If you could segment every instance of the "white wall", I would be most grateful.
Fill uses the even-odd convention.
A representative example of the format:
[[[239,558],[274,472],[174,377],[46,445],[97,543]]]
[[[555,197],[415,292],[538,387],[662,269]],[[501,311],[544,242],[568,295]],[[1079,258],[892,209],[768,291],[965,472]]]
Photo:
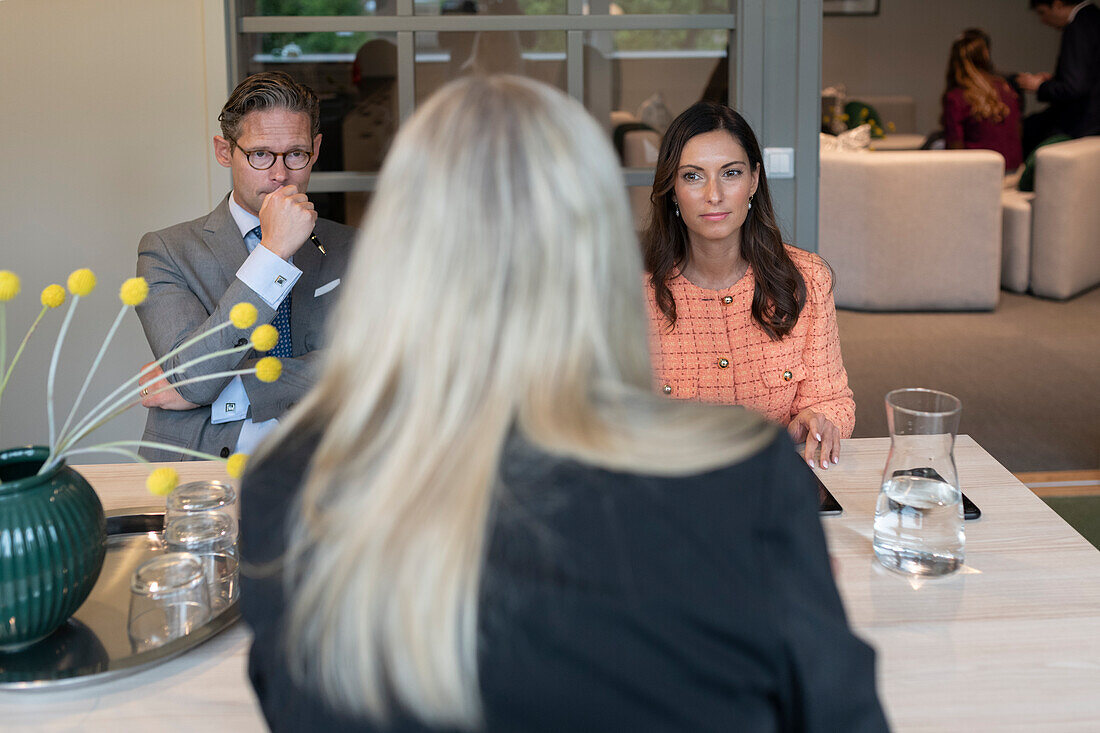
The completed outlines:
[[[910,95],[916,100],[917,131],[927,133],[939,127],[940,99],[944,89],[947,61],[951,43],[964,28],[975,26],[983,28],[991,35],[993,64],[1002,71],[1053,71],[1060,36],[1058,32],[1040,24],[1025,0],[880,0],[880,13],[876,16],[829,16],[824,18],[822,77],[823,86],[845,83],[850,95]],[[1029,95],[1028,112],[1039,108],[1033,96]]]
[[[220,0],[4,0],[0,2],[0,142],[4,150],[6,181],[0,196],[0,268],[15,271],[23,281],[23,293],[7,307],[8,353],[12,353],[39,308],[38,293],[49,282],[64,282],[71,269],[91,266],[100,280],[96,292],[82,300],[66,343],[59,372],[57,405],[63,419],[108,328],[119,309],[118,286],[134,274],[138,241],[144,232],[201,215],[229,188],[229,179],[212,159],[210,138],[226,88],[224,18]],[[66,306],[47,315],[24,354],[0,404],[0,446],[46,442],[45,385],[50,352]],[[93,404],[152,357],[133,312],[126,316],[85,402]],[[100,430],[97,441],[140,438],[145,410],[137,407]]]

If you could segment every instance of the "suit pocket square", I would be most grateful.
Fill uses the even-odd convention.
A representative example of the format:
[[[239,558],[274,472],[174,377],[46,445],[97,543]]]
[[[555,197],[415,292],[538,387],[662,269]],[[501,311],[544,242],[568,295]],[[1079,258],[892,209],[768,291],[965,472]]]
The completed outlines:
[[[322,296],[336,288],[340,284],[341,280],[338,278],[316,289],[314,295],[315,298]]]

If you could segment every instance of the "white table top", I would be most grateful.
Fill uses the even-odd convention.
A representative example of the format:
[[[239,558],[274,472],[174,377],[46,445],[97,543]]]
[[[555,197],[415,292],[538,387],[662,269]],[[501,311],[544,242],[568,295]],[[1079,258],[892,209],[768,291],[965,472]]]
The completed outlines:
[[[819,474],[844,507],[843,515],[822,520],[837,568],[837,578],[852,627],[877,650],[879,691],[892,725],[896,730],[1100,730],[1100,553],[968,436],[958,439],[955,453],[962,490],[983,510],[982,519],[966,522],[966,567],[949,577],[920,583],[882,569],[872,558],[871,541],[874,510],[889,438],[844,441],[841,464]]]
[[[952,576],[919,584],[879,568],[871,554],[871,523],[889,439],[844,440],[841,463],[819,473],[844,507],[844,515],[822,519],[852,627],[878,651],[879,690],[894,730],[1092,730],[1100,726],[1100,554],[969,437],[960,437],[955,454],[963,490],[984,512],[981,520],[967,523],[967,567]],[[266,728],[245,674],[249,634],[240,623],[204,645],[168,663],[101,685],[69,690],[0,693],[0,718],[4,730],[120,731],[134,729],[165,731],[262,731]],[[158,503],[144,490],[145,469],[130,463],[79,467],[110,509]],[[174,463],[185,480],[225,477],[220,464]]]

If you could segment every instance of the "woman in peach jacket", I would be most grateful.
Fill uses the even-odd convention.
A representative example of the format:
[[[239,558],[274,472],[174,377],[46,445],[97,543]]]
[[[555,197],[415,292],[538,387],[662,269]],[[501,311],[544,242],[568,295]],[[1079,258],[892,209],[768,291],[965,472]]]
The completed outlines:
[[[724,105],[701,101],[682,113],[668,129],[662,141],[651,199],[653,205],[649,225],[642,237],[649,280],[647,289],[657,388],[673,398],[742,405],[788,427],[794,442],[805,441],[804,456],[809,465],[825,468],[839,460],[840,439],[851,436],[854,425],[854,402],[841,357],[829,267],[816,255],[784,244],[775,221],[759,145],[753,132],[742,116]]]

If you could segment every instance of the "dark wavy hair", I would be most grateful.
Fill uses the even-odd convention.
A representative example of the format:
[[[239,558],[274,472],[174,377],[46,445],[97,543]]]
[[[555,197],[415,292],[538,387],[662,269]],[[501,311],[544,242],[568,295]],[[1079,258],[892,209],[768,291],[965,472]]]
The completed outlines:
[[[650,199],[652,204],[648,226],[642,234],[645,265],[655,291],[657,306],[667,319],[670,331],[676,323],[676,306],[667,283],[674,270],[683,266],[687,259],[689,250],[688,231],[681,218],[674,216],[673,190],[682,152],[688,141],[698,135],[718,130],[728,131],[747,153],[751,170],[759,172],[758,185],[741,232],[741,254],[752,267],[755,279],[751,316],[772,340],[780,340],[794,327],[805,304],[807,288],[804,279],[785,249],[775,217],[758,141],[747,121],[734,110],[722,104],[702,100],[686,110],[671,123],[662,140]]]

